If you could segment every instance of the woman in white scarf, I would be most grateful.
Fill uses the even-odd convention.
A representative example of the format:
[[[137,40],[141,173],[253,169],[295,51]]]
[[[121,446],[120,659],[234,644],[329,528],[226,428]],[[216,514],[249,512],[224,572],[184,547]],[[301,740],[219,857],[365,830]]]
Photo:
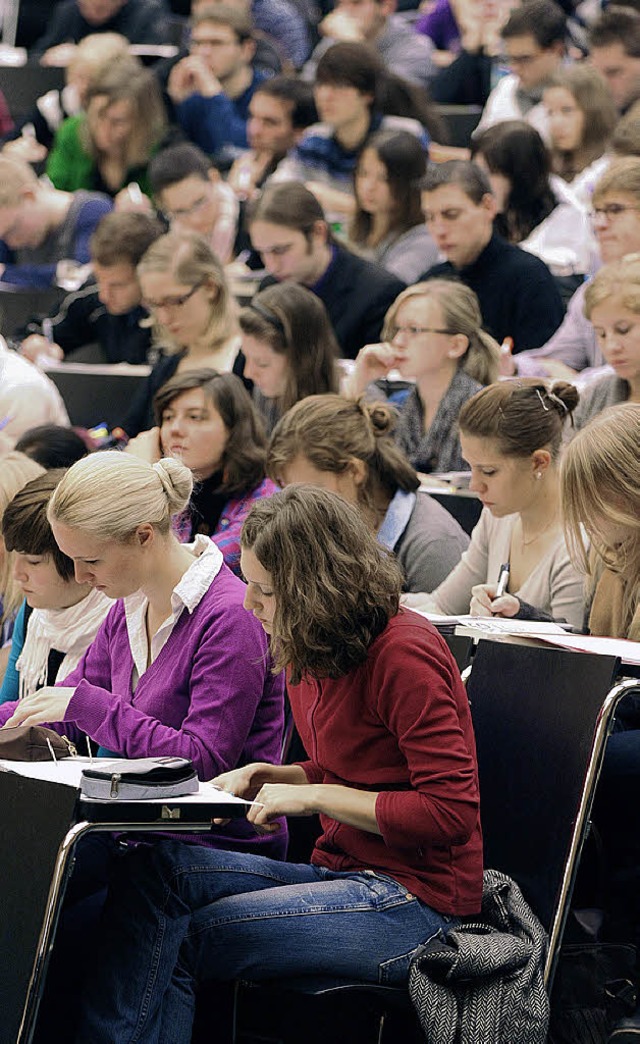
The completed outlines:
[[[14,552],[14,577],[25,598],[25,602],[19,612],[14,630],[11,655],[0,693],[0,703],[30,695],[43,686],[62,680],[73,670],[93,640],[112,603],[103,593],[75,580],[73,562],[59,551],[46,516],[48,501],[65,471],[55,470],[46,473],[28,483],[14,498],[5,511],[2,522],[3,537],[7,549]]]

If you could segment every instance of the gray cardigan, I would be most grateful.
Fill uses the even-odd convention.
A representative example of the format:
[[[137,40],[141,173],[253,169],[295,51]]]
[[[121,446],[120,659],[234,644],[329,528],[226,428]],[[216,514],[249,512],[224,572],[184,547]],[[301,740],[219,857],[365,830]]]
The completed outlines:
[[[627,382],[611,373],[590,385],[581,393],[579,403],[574,413],[574,429],[567,428],[568,436],[586,426],[595,416],[608,407],[622,403],[627,401],[629,396],[629,386]]]
[[[393,549],[406,577],[405,590],[412,592],[431,592],[451,573],[469,544],[469,537],[449,512],[425,492],[417,490],[415,505],[407,525]]]

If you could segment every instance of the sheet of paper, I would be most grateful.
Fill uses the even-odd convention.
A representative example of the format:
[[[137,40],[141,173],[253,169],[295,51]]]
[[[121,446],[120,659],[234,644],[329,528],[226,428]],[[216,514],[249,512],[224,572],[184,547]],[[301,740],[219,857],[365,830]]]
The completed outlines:
[[[562,626],[553,622],[510,619],[499,617],[480,617],[471,616],[457,619],[460,626],[455,629],[457,633],[469,634],[473,633],[486,634],[509,634],[534,637],[547,636],[559,636],[566,637],[567,633]]]
[[[634,642],[622,639],[610,638],[587,635],[576,635],[567,633],[561,636],[553,635],[536,635],[545,642],[568,649],[596,653],[602,655],[617,656],[625,663],[636,666],[640,666],[640,642]]]
[[[70,786],[77,790],[80,790],[82,769],[91,764],[89,757],[64,758],[56,762],[28,762],[0,760],[0,771],[12,772],[33,779]],[[220,790],[209,782],[200,782],[198,793],[175,798],[145,799],[146,802],[164,804],[176,802],[194,804],[239,804],[247,807],[252,803]],[[128,763],[127,759],[93,759],[93,766],[99,761],[101,768],[114,766],[114,772],[120,766],[125,767]]]

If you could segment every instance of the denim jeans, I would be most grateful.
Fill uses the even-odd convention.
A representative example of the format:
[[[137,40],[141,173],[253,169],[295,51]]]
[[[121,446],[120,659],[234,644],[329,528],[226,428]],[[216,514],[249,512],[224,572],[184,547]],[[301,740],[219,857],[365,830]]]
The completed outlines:
[[[94,968],[85,995],[79,1043],[91,1044],[190,1044],[196,984],[204,979],[231,980],[239,976],[261,979],[308,974],[356,977],[367,981],[398,984],[406,981],[410,961],[418,946],[451,924],[452,918],[437,913],[392,879],[372,871],[336,872],[304,864],[290,864],[255,855],[214,850],[172,841],[136,850],[123,859],[106,906]]]

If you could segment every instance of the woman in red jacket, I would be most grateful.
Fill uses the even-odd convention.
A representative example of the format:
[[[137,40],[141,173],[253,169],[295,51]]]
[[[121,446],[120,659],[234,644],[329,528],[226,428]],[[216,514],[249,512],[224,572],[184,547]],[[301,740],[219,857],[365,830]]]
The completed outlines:
[[[475,747],[466,693],[446,644],[424,617],[398,607],[402,579],[397,565],[371,534],[356,509],[335,494],[307,486],[294,486],[256,504],[244,524],[241,561],[247,584],[245,604],[269,634],[277,668],[286,667],[293,715],[310,760],[293,765],[250,764],[216,778],[221,788],[255,800],[247,816],[260,829],[273,832],[278,815],[320,815],[322,831],[308,866],[232,852],[214,852],[169,841],[130,854],[107,902],[98,965],[86,995],[80,1041],[96,1044],[121,1041],[189,1043],[191,1036],[196,982],[202,979],[269,978],[305,973],[351,976],[374,982],[403,983],[416,948],[460,916],[477,912],[481,900],[482,854]]]

